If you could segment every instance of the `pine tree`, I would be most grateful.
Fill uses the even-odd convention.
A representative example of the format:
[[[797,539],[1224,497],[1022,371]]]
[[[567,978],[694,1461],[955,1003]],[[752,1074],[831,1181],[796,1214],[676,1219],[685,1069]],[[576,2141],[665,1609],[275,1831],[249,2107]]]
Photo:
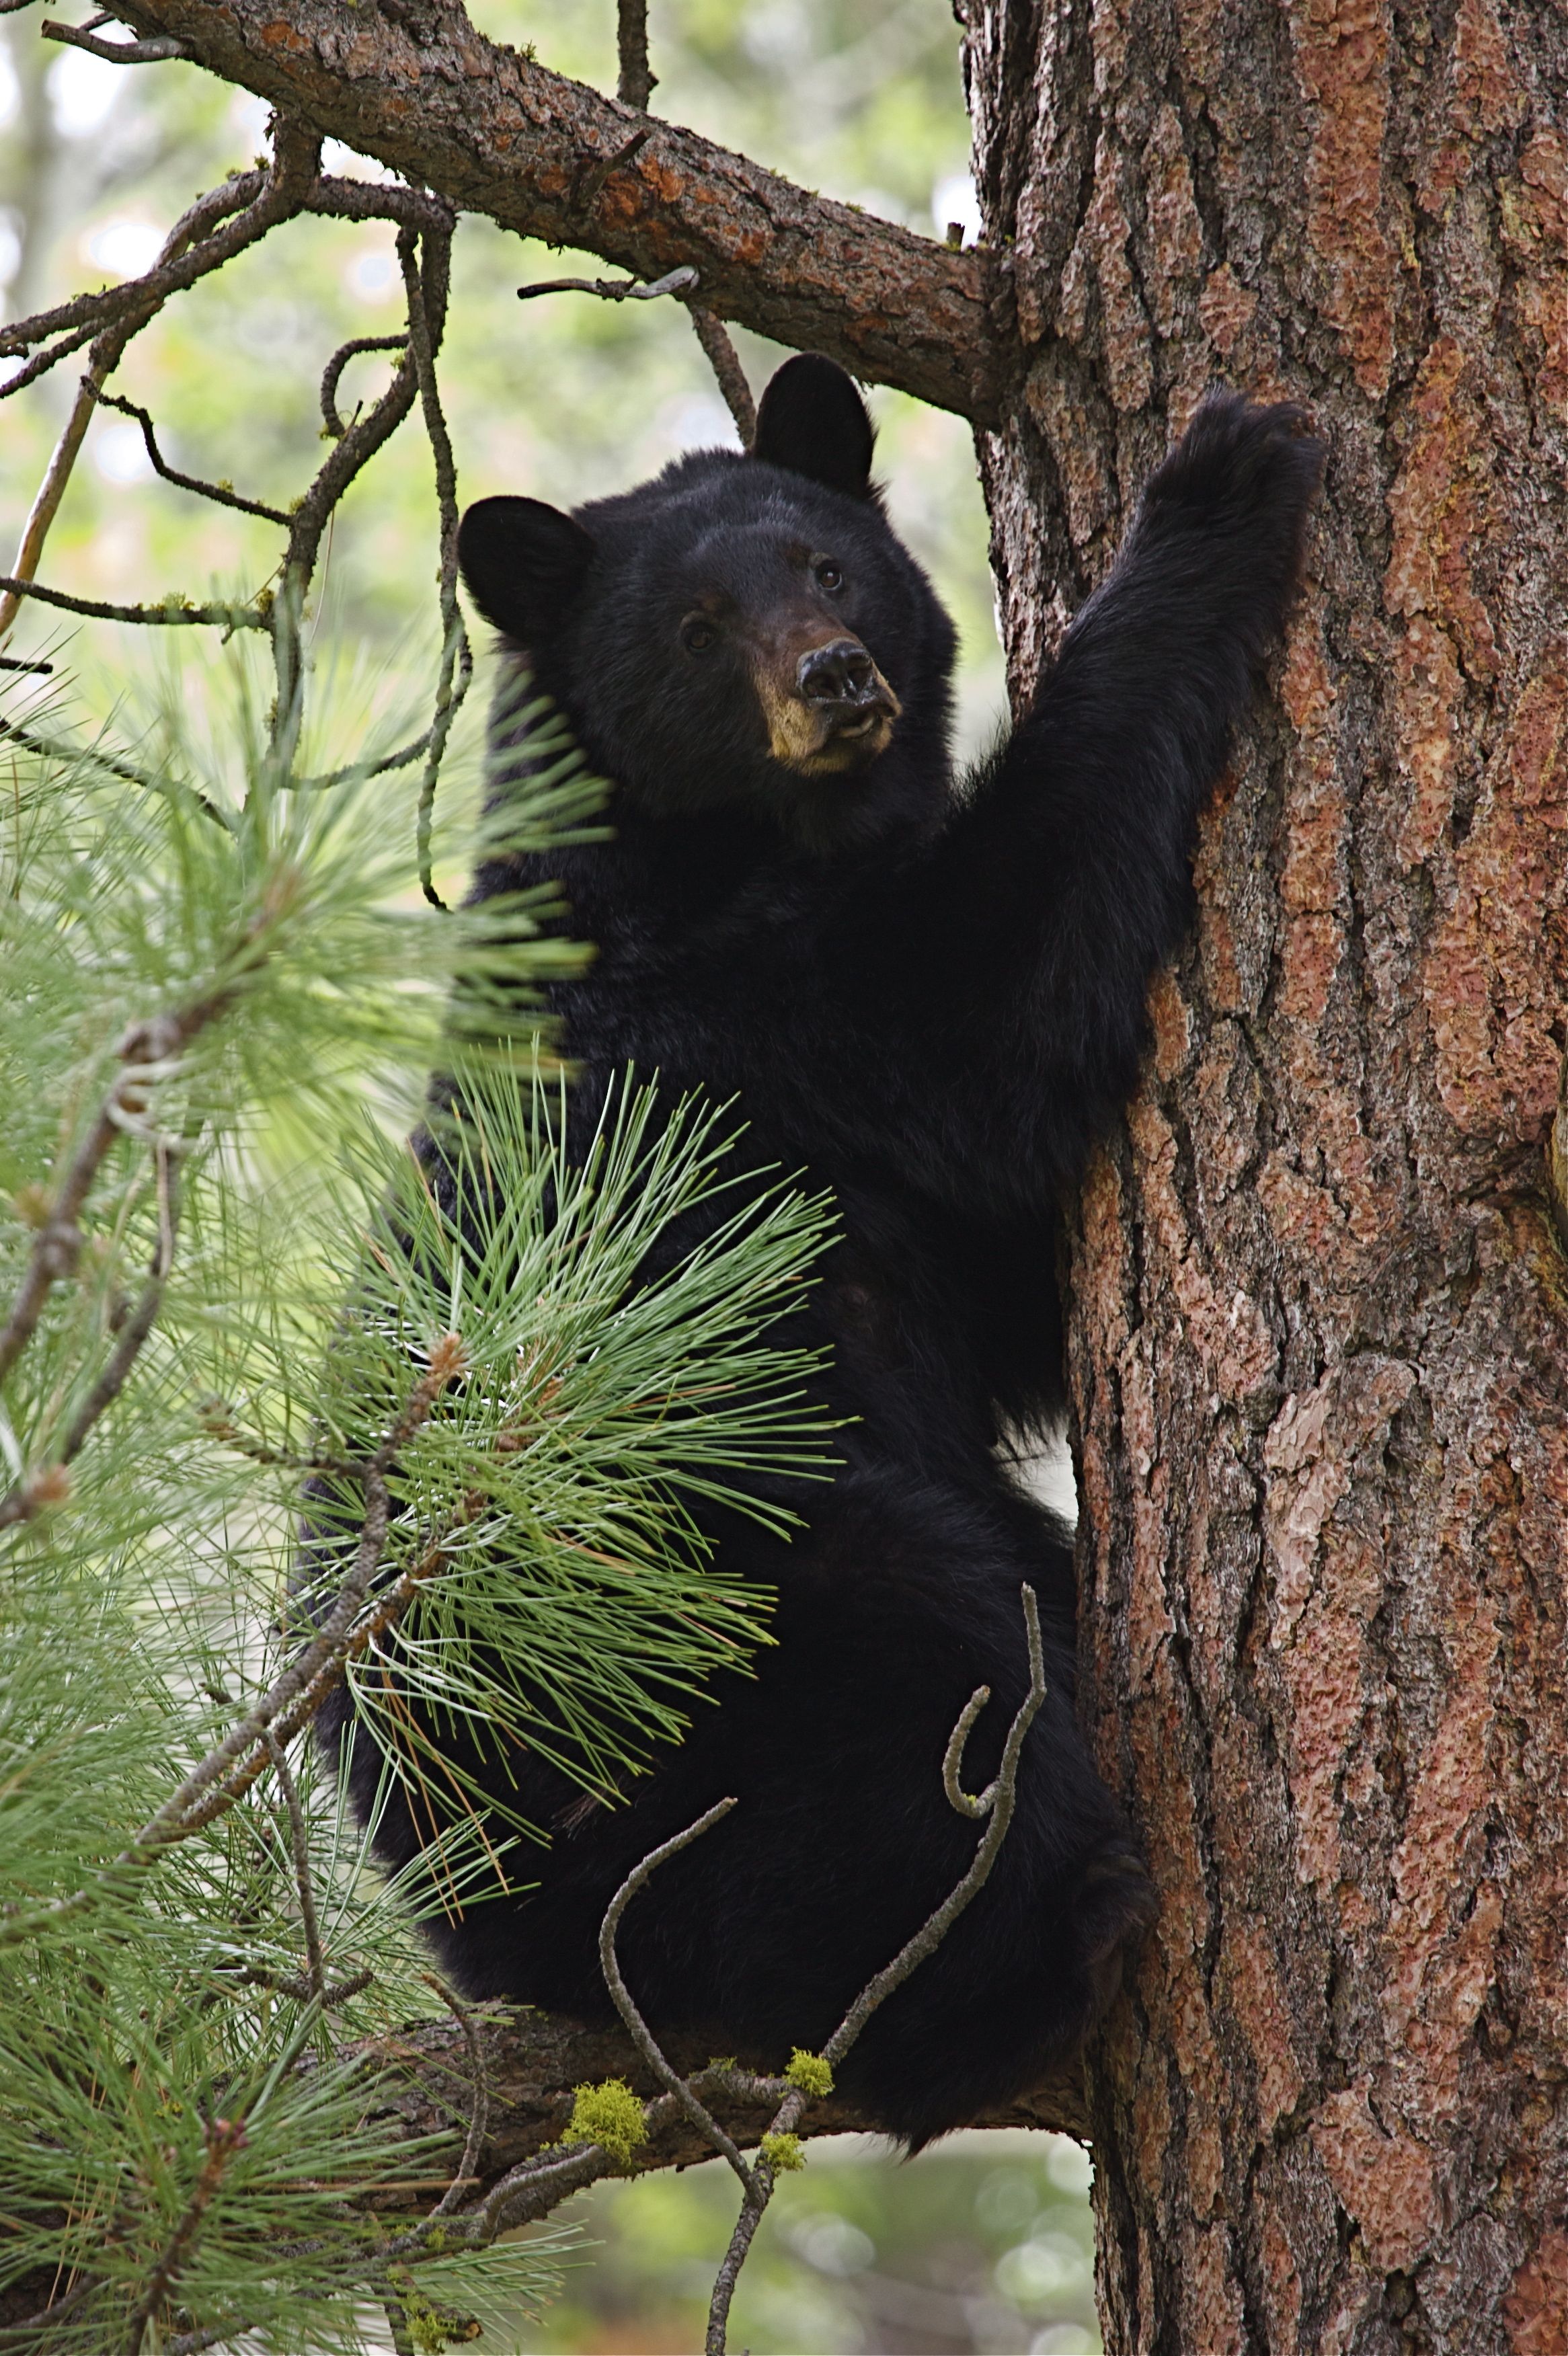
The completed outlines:
[[[758,1338],[808,1282],[830,1213],[784,1187],[648,1284],[638,1271],[669,1222],[727,1183],[714,1109],[630,1087],[586,1155],[564,1153],[571,1102],[532,1010],[542,978],[581,954],[542,932],[537,901],[439,911],[420,896],[413,785],[391,782],[373,757],[312,791],[299,717],[244,701],[206,758],[172,723],[151,747],[73,740],[61,709],[22,680],[7,718],[12,787],[0,886],[6,1125],[0,1145],[0,2279],[10,2348],[194,2351],[234,2339],[267,2351],[355,2349],[391,2313],[399,2344],[435,2349],[488,2319],[499,2333],[549,2285],[549,2244],[500,2245],[450,2219],[465,2168],[379,2112],[366,2044],[456,2000],[424,1974],[419,1917],[527,1879],[536,1829],[476,1813],[411,1876],[381,1879],[309,1740],[314,1709],[349,1678],[393,1776],[425,1773],[404,1701],[551,1750],[596,1788],[682,1728],[709,1672],[767,1640],[767,1597],[714,1577],[689,1507],[761,1463],[820,1471],[829,1450],[798,1357]],[[589,825],[600,789],[537,711],[526,765],[493,817],[441,844],[444,866]],[[436,1066],[459,1080],[439,1144],[464,1171],[462,1232],[440,1213],[404,1135]],[[366,2205],[377,2189],[426,2178],[425,2219],[394,2233]],[[313,1483],[314,1589],[294,1603],[304,1485]]]

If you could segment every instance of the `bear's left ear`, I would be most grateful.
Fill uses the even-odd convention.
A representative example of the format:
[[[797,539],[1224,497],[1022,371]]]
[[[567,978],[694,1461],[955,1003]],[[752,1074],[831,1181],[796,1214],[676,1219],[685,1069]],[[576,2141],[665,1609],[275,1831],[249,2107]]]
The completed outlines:
[[[540,646],[558,629],[581,589],[596,551],[593,539],[570,515],[532,498],[502,496],[478,501],[466,511],[458,527],[457,558],[465,586],[487,620],[526,648]]]
[[[849,374],[821,354],[806,353],[793,357],[777,370],[765,391],[759,406],[753,456],[801,475],[833,490],[862,498],[868,497],[875,428]]]

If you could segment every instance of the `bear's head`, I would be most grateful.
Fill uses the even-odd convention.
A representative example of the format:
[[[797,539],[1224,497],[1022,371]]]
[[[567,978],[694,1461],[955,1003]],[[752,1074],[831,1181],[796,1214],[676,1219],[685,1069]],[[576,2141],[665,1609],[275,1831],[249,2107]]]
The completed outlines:
[[[472,599],[566,716],[590,761],[642,810],[671,819],[739,806],[806,849],[824,850],[938,815],[948,796],[952,626],[922,572],[892,530],[870,477],[874,427],[851,378],[826,358],[804,353],[783,364],[762,396],[753,454],[694,452],[638,488],[567,513],[528,498],[488,498],[464,514],[457,541],[462,575]]]

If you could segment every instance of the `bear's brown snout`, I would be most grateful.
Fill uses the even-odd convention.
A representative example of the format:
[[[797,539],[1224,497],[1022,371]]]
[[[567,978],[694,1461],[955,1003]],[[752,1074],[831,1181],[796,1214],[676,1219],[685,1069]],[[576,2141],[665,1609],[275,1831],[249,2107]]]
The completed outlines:
[[[803,699],[811,704],[843,706],[857,713],[880,699],[875,666],[859,640],[844,636],[801,655],[797,669],[797,687]]]
[[[796,652],[800,643],[786,651],[782,680],[773,664],[758,665],[756,675],[774,757],[789,767],[809,776],[832,775],[861,767],[886,749],[900,711],[899,701],[860,639],[843,632]],[[795,654],[792,678],[788,655]]]

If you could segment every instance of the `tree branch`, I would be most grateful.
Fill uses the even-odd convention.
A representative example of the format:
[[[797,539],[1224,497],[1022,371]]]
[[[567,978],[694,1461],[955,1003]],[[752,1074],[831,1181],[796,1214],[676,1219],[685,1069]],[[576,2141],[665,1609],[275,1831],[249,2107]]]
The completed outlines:
[[[489,2094],[488,2127],[474,2170],[476,2193],[486,2197],[508,2174],[565,2133],[577,2087],[619,2077],[645,2102],[665,2094],[663,2083],[624,2028],[590,2025],[521,2008],[499,2018],[487,2013],[475,2021]],[[421,2136],[445,2136],[456,2144],[449,2104],[434,2090],[435,2078],[469,2083],[474,2067],[463,2031],[442,2019],[349,2050],[387,2072],[375,2095],[374,2115],[383,2126],[393,2121],[411,2143]],[[738,2147],[753,2146],[770,2123],[778,2097],[733,2091],[704,2077],[709,2048],[699,2035],[663,2036],[660,2050],[685,2081],[696,2080],[713,2113]],[[1080,2071],[1075,2062],[1037,2088],[977,2120],[975,2125],[1060,2131],[1085,2140],[1089,2120]],[[714,2158],[713,2143],[671,2101],[667,2116],[627,2165],[628,2173],[686,2164]],[[877,2132],[875,2123],[854,2099],[837,2093],[811,2102],[809,2135]],[[412,2184],[407,2190],[365,2196],[359,2203],[386,2214],[421,2215],[429,2193]]]
[[[39,28],[41,38],[70,45],[106,61],[118,64],[154,63],[183,59],[188,54],[182,43],[169,36],[143,41],[105,40],[88,27],[78,27],[55,20],[46,20]]]
[[[699,270],[703,307],[790,346],[821,349],[867,380],[891,385],[983,424],[997,424],[1008,405],[1015,343],[1008,260],[982,248],[958,253],[901,227],[815,196],[684,129],[649,119],[481,36],[455,0],[429,0],[413,25],[329,0],[127,0],[119,16],[143,35],[177,37],[196,61],[446,198],[525,236],[595,253],[648,281],[685,264]]]

